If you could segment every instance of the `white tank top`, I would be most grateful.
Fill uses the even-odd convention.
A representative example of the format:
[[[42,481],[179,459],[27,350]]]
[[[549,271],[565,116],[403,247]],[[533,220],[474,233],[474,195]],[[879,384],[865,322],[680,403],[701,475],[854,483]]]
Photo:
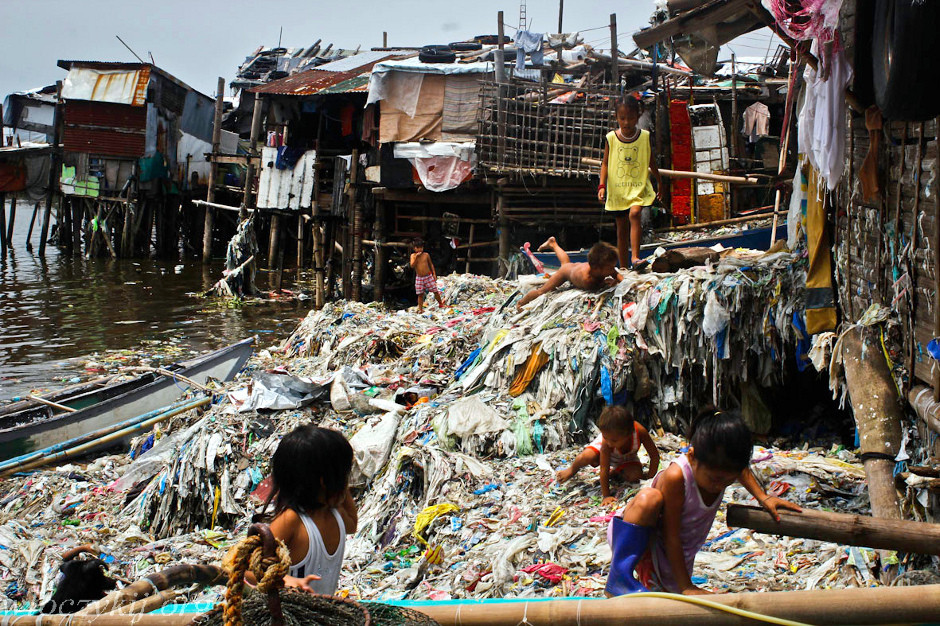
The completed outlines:
[[[335,508],[331,509],[338,526],[339,534],[339,542],[333,554],[328,554],[318,528],[312,518],[305,514],[298,514],[306,530],[308,539],[308,551],[304,558],[298,563],[290,566],[289,575],[300,578],[313,574],[319,576],[320,580],[311,581],[309,585],[317,594],[333,595],[336,591],[344,553],[346,537],[345,525],[338,511]]]

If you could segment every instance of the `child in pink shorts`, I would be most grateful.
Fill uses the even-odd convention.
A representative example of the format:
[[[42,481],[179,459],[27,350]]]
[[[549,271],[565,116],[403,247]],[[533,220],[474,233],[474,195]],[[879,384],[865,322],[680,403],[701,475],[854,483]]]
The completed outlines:
[[[603,505],[607,505],[615,501],[610,492],[609,479],[611,473],[620,473],[627,482],[636,482],[643,478],[651,478],[658,470],[660,455],[646,428],[635,421],[629,411],[622,406],[607,406],[596,421],[601,434],[582,451],[570,466],[559,471],[556,475],[558,482],[564,482],[572,477],[583,467],[589,465],[600,468],[600,479]],[[637,454],[641,443],[650,457],[650,465],[648,471],[644,474],[642,464]]]
[[[410,258],[410,266],[415,270],[415,288],[418,299],[418,313],[423,313],[425,293],[433,293],[440,307],[444,306],[440,292],[438,288],[436,272],[430,255],[424,251],[423,241],[419,239],[414,239],[413,246],[414,251]]]

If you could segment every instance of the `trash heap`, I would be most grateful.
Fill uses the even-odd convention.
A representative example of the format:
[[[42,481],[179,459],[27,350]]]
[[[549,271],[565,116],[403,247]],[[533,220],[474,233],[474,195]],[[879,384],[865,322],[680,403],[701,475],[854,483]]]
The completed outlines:
[[[357,303],[335,302],[308,316],[284,343],[254,356],[249,374],[227,385],[222,399],[204,412],[184,414],[132,442],[130,452],[0,480],[0,608],[35,608],[51,594],[62,549],[92,543],[124,582],[180,562],[217,562],[263,508],[270,459],[281,438],[298,424],[312,422],[346,433],[357,460],[353,481],[361,527],[348,544],[339,593],[362,599],[601,596],[611,556],[604,534],[613,510],[601,506],[596,470],[587,470],[561,486],[553,478],[581,450],[575,439],[593,434],[592,414],[573,430],[579,396],[594,402],[591,389],[636,395],[638,382],[649,386],[654,407],[676,407],[689,397],[678,395],[693,367],[707,368],[718,388],[746,374],[745,360],[763,363],[794,350],[790,317],[798,309],[799,265],[789,254],[765,256],[738,251],[715,266],[659,275],[628,274],[622,284],[598,295],[565,289],[534,301],[527,311],[516,311],[517,284],[472,276],[443,277],[445,308],[430,306],[423,315]],[[721,514],[696,565],[695,582],[713,590],[776,590],[875,584],[879,558],[874,551],[799,539],[780,539],[725,527]],[[862,467],[852,452],[827,443],[813,449],[756,448],[755,469],[775,492],[808,506],[865,513],[868,506]],[[665,464],[679,453],[684,441],[649,422]],[[622,504],[641,485],[615,484],[615,493]],[[749,501],[747,492],[729,489],[725,500]],[[216,588],[189,599],[214,600],[221,596]],[[645,365],[651,382],[642,381],[640,362]],[[769,363],[754,376],[771,377]],[[675,401],[659,388],[672,386]]]

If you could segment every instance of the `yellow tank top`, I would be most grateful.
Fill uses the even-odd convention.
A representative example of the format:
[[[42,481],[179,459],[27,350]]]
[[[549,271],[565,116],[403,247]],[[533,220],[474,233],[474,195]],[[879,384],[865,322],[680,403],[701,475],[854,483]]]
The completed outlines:
[[[618,211],[627,210],[634,205],[647,206],[652,205],[656,196],[649,178],[649,167],[651,152],[649,134],[648,130],[640,130],[639,135],[635,141],[627,143],[620,140],[614,130],[606,135],[609,158],[607,166],[608,175],[606,185],[607,199],[605,209],[609,211]]]

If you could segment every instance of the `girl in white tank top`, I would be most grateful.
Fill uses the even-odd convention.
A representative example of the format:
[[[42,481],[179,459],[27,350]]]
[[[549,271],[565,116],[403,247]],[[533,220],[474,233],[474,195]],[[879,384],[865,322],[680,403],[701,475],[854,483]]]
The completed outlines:
[[[353,451],[342,433],[308,424],[297,428],[282,439],[273,457],[271,466],[272,492],[265,506],[273,500],[275,507],[275,516],[270,526],[275,537],[286,544],[291,558],[289,573],[285,578],[285,585],[320,594],[331,595],[337,590],[345,547],[346,534],[356,533],[358,522],[356,506],[348,486],[349,475],[352,467]]]

